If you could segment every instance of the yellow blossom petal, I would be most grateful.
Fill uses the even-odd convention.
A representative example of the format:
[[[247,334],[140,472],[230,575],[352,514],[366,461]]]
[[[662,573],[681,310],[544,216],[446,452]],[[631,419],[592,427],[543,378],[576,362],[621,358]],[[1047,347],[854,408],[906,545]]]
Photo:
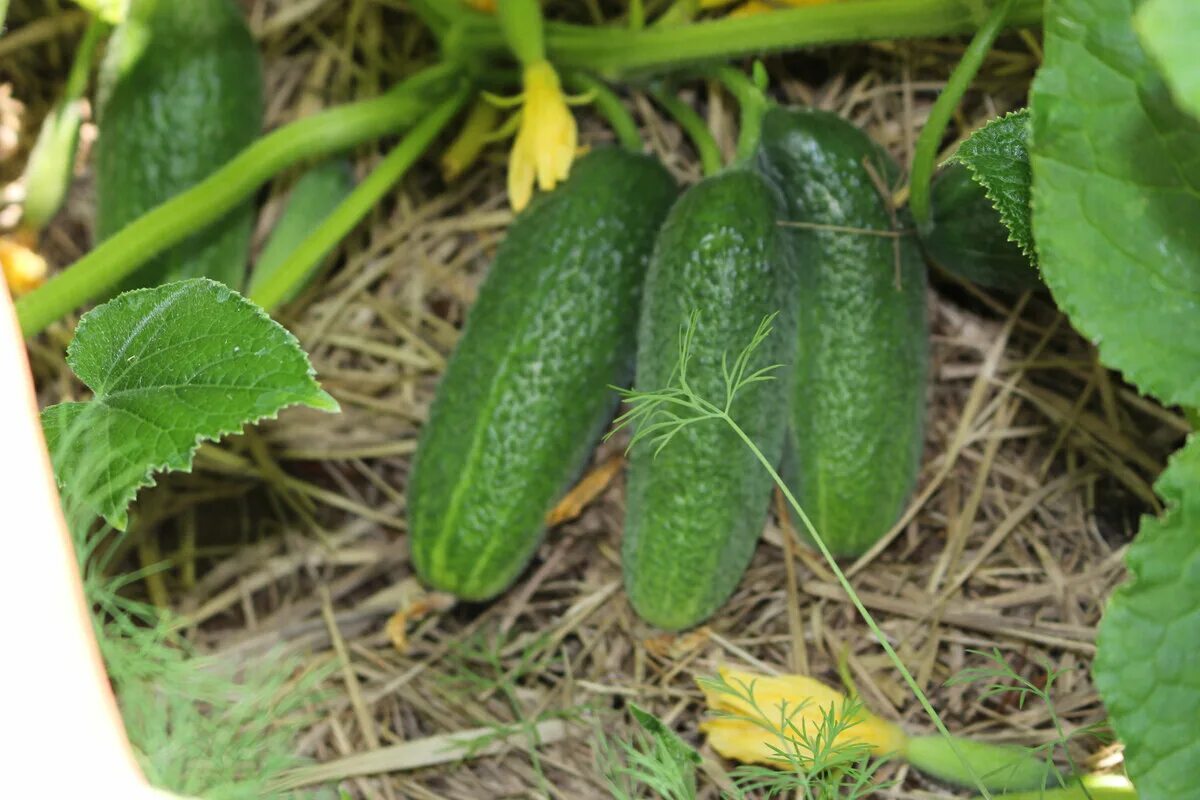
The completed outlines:
[[[510,202],[517,212],[527,205],[532,194],[532,185],[535,179],[540,190],[547,191],[566,178],[577,151],[577,128],[562,91],[558,75],[547,61],[537,61],[526,67],[523,73],[524,98],[519,129],[510,154],[508,182]]]
[[[478,11],[489,13],[495,13],[497,5],[497,0],[466,0],[468,5]]]
[[[840,715],[848,699],[845,695],[814,679],[801,675],[767,676],[722,668],[720,674],[725,683],[742,693],[752,684],[755,707],[748,701],[708,685],[701,685],[709,709],[726,715],[705,721],[700,726],[714,750],[724,757],[747,763],[778,765],[779,761],[772,746],[779,747],[778,729],[768,730],[761,714],[778,721],[781,705],[785,704],[791,725],[810,736],[815,736],[833,707],[835,715]],[[860,709],[851,725],[838,735],[834,744],[864,743],[877,755],[903,752],[907,741],[905,733],[895,724],[879,718],[864,709]]]
[[[32,242],[19,234],[11,238],[0,236],[0,263],[5,281],[15,297],[25,294],[40,286],[44,282],[47,272],[46,260],[32,249]]]

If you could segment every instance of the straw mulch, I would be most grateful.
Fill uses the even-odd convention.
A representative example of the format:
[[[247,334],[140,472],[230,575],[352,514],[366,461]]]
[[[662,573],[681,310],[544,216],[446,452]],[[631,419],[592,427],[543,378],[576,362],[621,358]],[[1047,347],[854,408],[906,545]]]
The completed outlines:
[[[373,798],[606,797],[594,747],[597,731],[628,739],[627,702],[649,708],[701,749],[703,798],[730,786],[729,765],[704,748],[696,731],[703,709],[694,680],[725,664],[767,672],[803,671],[835,683],[841,658],[870,708],[915,732],[933,729],[820,560],[772,520],[738,592],[703,630],[666,638],[637,620],[622,593],[618,558],[624,502],[619,441],[598,449],[596,481],[616,475],[578,517],[552,528],[523,579],[495,603],[464,606],[422,591],[408,561],[403,493],[418,432],[461,324],[511,215],[503,195],[503,150],[497,148],[462,181],[446,186],[431,164],[418,169],[341,247],[323,278],[280,317],[308,347],[322,381],[344,407],[337,417],[300,411],[201,454],[195,475],[173,477],[142,498],[131,559],[170,559],[174,567],[143,587],[150,597],[183,613],[198,646],[232,659],[301,655],[310,670],[325,670],[326,695],[298,745],[323,767],[296,780],[338,780],[352,795]],[[1006,692],[984,699],[986,684],[943,686],[957,672],[989,663],[974,651],[997,649],[1013,669],[1036,683],[1057,670],[1050,697],[1068,735],[1105,719],[1088,674],[1103,601],[1124,576],[1122,557],[1140,514],[1155,506],[1150,484],[1186,423],[1132,391],[1097,364],[1094,349],[1074,334],[1046,297],[989,294],[937,274],[928,298],[933,335],[927,442],[919,491],[888,544],[849,568],[860,595],[956,734],[1035,746],[1056,738],[1047,707]],[[429,45],[395,1],[256,0],[248,9],[266,57],[270,126],[376,91],[406,72]],[[932,97],[961,52],[962,42],[920,42],[835,48],[769,61],[779,97],[836,110],[862,126],[906,164]],[[26,107],[18,156],[0,165],[7,180],[64,74],[81,17],[66,10],[41,28],[0,40],[0,79]],[[957,123],[961,132],[1021,104],[1039,53],[1034,36],[1014,33],[991,56]],[[680,132],[643,95],[627,94],[650,146],[684,182],[698,179],[698,166]],[[88,247],[89,181],[85,151],[78,187],[45,242],[56,264],[68,263]],[[31,349],[45,403],[81,392],[61,362],[65,326],[40,339]],[[686,94],[728,148],[736,129],[734,102],[710,87],[691,83]],[[890,797],[955,796],[947,787],[889,765],[902,784]],[[260,242],[295,174],[283,175],[263,193]],[[1074,756],[1096,767],[1120,758],[1090,737],[1073,741]],[[384,142],[354,154],[361,177],[387,149]],[[611,137],[586,111],[583,139],[594,144]],[[0,88],[0,123],[11,131],[14,106]],[[465,731],[478,739],[469,747],[435,737]]]

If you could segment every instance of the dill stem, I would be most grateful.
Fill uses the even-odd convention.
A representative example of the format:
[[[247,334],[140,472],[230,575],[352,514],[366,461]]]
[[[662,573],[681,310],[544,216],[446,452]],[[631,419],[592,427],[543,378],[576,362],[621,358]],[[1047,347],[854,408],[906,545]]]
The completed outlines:
[[[991,796],[983,782],[958,748],[955,740],[917,682],[895,652],[886,637],[856,593],[807,515],[781,477],[755,444],[729,414],[721,411],[717,416],[726,422],[751,450],[770,476],[804,524],[806,530],[816,544],[821,554],[855,607],[942,736],[947,739],[951,749],[958,758],[981,792],[984,800],[991,800]]]

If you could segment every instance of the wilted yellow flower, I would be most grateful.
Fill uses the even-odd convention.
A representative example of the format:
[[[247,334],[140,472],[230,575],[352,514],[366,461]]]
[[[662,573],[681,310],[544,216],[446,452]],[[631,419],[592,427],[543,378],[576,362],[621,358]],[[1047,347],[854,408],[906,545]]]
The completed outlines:
[[[0,237],[0,263],[5,281],[14,296],[19,296],[28,293],[42,284],[46,278],[47,266],[45,259],[32,249],[33,240],[19,232],[12,237]]]
[[[497,0],[466,0],[467,4],[476,10],[489,13],[494,13],[497,6]]]
[[[742,762],[778,766],[781,762],[772,747],[780,747],[779,731],[780,709],[784,703],[790,724],[808,736],[815,738],[833,707],[834,718],[839,720],[850,698],[818,681],[803,675],[767,676],[722,668],[720,674],[723,682],[737,691],[738,696],[705,683],[700,684],[709,709],[723,714],[699,725],[714,750],[724,757]],[[907,736],[897,725],[877,717],[860,706],[850,725],[835,738],[834,745],[846,745],[858,742],[867,745],[874,755],[903,753],[906,748]],[[753,706],[744,696],[746,688],[752,686]],[[795,730],[781,732],[793,739],[797,739]],[[811,757],[799,742],[799,755]]]
[[[511,206],[519,212],[530,202],[535,179],[540,190],[547,191],[566,178],[577,150],[577,128],[556,72],[548,61],[540,60],[525,66],[523,73],[523,100],[519,127],[510,155],[508,174],[508,192]]]

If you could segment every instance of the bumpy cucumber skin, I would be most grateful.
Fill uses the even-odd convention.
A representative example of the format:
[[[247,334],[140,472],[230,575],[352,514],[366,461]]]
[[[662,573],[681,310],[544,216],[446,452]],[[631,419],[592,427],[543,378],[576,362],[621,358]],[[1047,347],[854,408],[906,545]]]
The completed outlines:
[[[853,557],[866,551],[896,522],[914,486],[923,442],[928,340],[925,300],[926,275],[915,241],[837,231],[787,227],[799,287],[794,298],[798,330],[791,396],[790,429],[783,476],[833,554]],[[775,108],[765,114],[758,164],[786,197],[786,219],[807,223],[890,231],[893,225],[889,210],[863,161],[869,162],[879,179],[893,186],[897,170],[891,159],[856,127],[831,113]]]
[[[645,290],[639,332],[636,386],[644,391],[667,387],[677,363],[680,330],[694,310],[700,312],[686,378],[700,396],[721,403],[725,390],[721,364],[723,353],[732,362],[766,315],[784,311],[754,359],[750,370],[788,362],[795,329],[785,307],[792,287],[779,219],[779,196],[761,176],[750,170],[735,170],[712,177],[689,189],[675,204],[657,239]],[[642,443],[633,449],[628,473],[627,510],[622,551],[626,590],[636,613],[653,625],[673,631],[703,622],[730,597],[746,568],[764,525],[772,489],[772,479],[743,441],[723,421],[709,420],[684,427],[655,457],[654,446]],[[749,386],[733,401],[732,416],[772,464],[778,462],[783,444],[788,388],[785,370],[774,380]]]
[[[103,72],[103,96],[96,147],[97,236],[102,241],[152,208],[202,180],[254,140],[260,133],[264,111],[260,56],[243,17],[232,0],[134,0],[128,21],[118,29],[109,47]],[[209,277],[239,289],[245,274],[254,210],[249,202],[147,264],[123,283],[122,290],[193,277]]]
[[[624,385],[631,374],[641,290],[655,235],[675,196],[674,182],[660,164],[650,158],[615,149],[602,149],[576,162],[565,184],[538,199],[510,226],[472,309],[460,341],[450,361],[420,439],[408,492],[408,511],[413,561],[419,575],[432,586],[472,601],[496,596],[518,578],[542,537],[545,514],[585,464],[595,442],[614,412],[617,397],[609,385]]]
[[[943,168],[933,183],[931,200],[934,224],[929,233],[922,237],[922,244],[927,255],[933,263],[953,274],[987,287],[1011,291],[1035,290],[1043,287],[1037,270],[1016,244],[1009,240],[1008,232],[984,190],[971,176],[968,168],[955,162]]]

